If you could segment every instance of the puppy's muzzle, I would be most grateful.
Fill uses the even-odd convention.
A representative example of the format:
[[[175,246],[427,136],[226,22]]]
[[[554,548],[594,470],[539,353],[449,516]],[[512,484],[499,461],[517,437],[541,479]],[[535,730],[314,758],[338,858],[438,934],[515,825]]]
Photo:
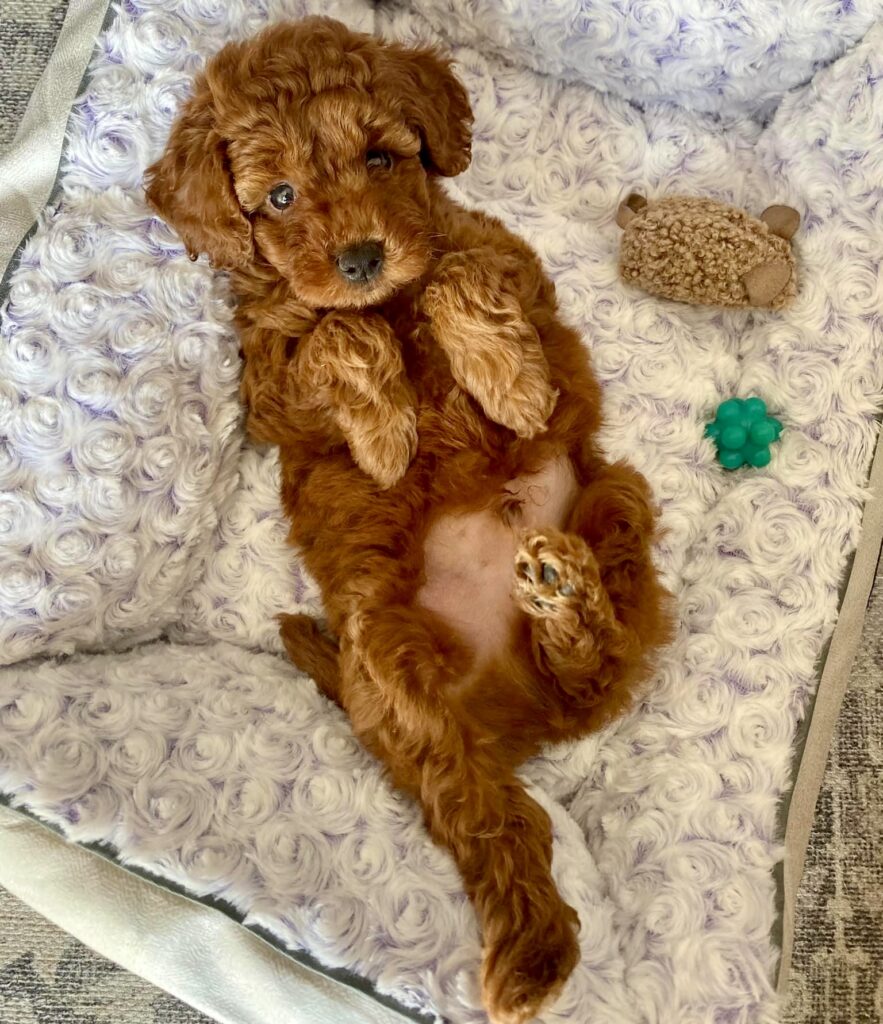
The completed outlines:
[[[384,261],[384,251],[382,243],[375,241],[365,241],[347,248],[337,256],[336,263],[339,274],[349,283],[358,284],[365,284],[376,278],[382,270]]]

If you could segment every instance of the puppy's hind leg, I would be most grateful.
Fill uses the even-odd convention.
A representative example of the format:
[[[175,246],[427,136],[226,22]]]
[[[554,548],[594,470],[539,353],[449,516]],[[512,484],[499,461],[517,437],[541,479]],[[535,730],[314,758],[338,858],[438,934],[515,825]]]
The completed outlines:
[[[596,559],[604,588],[612,603],[619,621],[640,636],[642,648],[648,651],[670,641],[673,633],[673,604],[671,596],[662,585],[652,559],[652,546],[657,534],[656,516],[649,487],[642,475],[630,466],[619,463],[597,467],[592,479],[579,495],[566,529],[582,538],[590,547]]]
[[[493,729],[487,724],[498,716],[506,680],[482,677],[464,683],[473,668],[467,653],[441,631],[433,616],[419,609],[387,608],[366,617],[357,648],[342,638],[342,669],[347,679],[347,704],[357,735],[386,764],[396,784],[419,799],[431,837],[451,852],[477,914],[483,937],[482,991],[491,1024],[526,1024],[558,993],[579,959],[577,914],[560,897],[552,877],[552,831],[548,815],[528,794],[514,772],[515,755],[504,742],[493,742]]]
[[[616,667],[635,641],[617,618],[612,602],[603,585],[597,560],[588,544],[579,536],[549,528],[526,532],[516,553],[514,594],[516,602],[532,619],[531,636],[535,660],[540,667],[555,677],[570,702],[589,710],[604,702],[610,687],[616,683]]]
[[[550,529],[525,534],[515,560],[515,600],[532,619],[531,635],[536,665],[558,679],[563,705],[577,716],[580,726],[590,727],[620,708],[629,700],[634,685],[648,674],[652,651],[669,641],[673,635],[672,598],[661,585],[650,553],[655,531],[655,519],[648,486],[641,475],[628,466],[600,464],[594,468],[592,481],[580,494],[568,522],[568,533]]]
[[[277,617],[280,624],[280,635],[288,655],[296,667],[314,680],[321,692],[333,702],[340,704],[339,646],[328,636],[320,631],[316,619],[304,614],[282,614]]]

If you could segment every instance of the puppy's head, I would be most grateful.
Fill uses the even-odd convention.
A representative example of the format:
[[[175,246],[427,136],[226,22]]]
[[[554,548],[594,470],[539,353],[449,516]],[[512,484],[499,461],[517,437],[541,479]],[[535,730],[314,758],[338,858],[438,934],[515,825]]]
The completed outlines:
[[[444,59],[430,49],[410,49],[349,31],[339,22],[318,18],[271,28],[253,40],[229,45],[211,60],[175,124],[164,156],[147,171],[147,197],[154,208],[177,230],[191,253],[207,252],[215,265],[232,269],[248,266],[259,255],[287,279],[298,298],[313,307],[360,307],[381,301],[425,272],[431,249],[429,177],[461,173],[469,163],[471,114],[465,91]]]

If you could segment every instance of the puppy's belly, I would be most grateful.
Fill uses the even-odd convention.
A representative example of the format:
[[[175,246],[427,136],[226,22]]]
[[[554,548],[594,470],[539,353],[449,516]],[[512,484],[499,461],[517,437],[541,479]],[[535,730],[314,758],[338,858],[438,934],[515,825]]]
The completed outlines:
[[[438,614],[473,651],[481,663],[507,647],[518,612],[513,596],[515,554],[521,537],[526,530],[551,526],[563,527],[576,497],[577,484],[570,460],[562,456],[544,464],[538,472],[510,480],[495,498],[493,507],[474,511],[442,513],[428,531],[424,551],[424,581],[416,596],[417,604]]]

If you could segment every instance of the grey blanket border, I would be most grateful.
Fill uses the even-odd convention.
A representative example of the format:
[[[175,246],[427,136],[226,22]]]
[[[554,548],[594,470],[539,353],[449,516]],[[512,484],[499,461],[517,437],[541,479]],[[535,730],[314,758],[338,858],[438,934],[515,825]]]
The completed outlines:
[[[76,842],[76,846],[96,856],[156,887],[173,893],[193,903],[204,906],[221,913],[285,956],[311,971],[362,993],[406,1019],[422,1024],[431,1024],[437,1018],[403,1006],[394,999],[379,992],[368,979],[344,968],[327,967],[308,952],[290,949],[265,927],[246,923],[243,914],[226,901],[209,896],[197,896],[184,887],[138,866],[121,861],[117,851],[109,844],[98,842]],[[71,842],[62,829],[21,805],[17,805],[7,793],[0,792],[0,805],[46,829],[66,841]]]
[[[8,297],[11,277],[21,258],[24,248],[39,226],[39,220],[35,220],[25,233],[11,255],[0,280],[0,308],[4,305]],[[67,119],[61,148],[59,154],[54,179],[44,205],[44,211],[52,208],[56,205],[61,194],[61,182],[63,162],[67,152],[68,140],[73,118],[73,106]],[[75,103],[85,90],[91,78],[93,63],[100,47],[96,41],[77,89]],[[103,34],[116,18],[117,10],[112,0],[108,0],[104,16],[99,29],[99,35]]]
[[[883,542],[883,439],[878,435],[869,483],[872,492],[864,508],[860,543],[848,561],[841,587],[837,624],[820,657],[817,671],[818,685],[797,735],[792,761],[793,785],[780,804],[777,829],[785,844],[785,858],[775,868],[777,918],[771,936],[781,951],[776,980],[779,998],[786,994],[793,949],[796,900],[827,756],[861,636],[861,631]],[[306,968],[367,995],[389,1009],[421,1024],[433,1020],[378,992],[371,982],[352,971],[325,967],[309,953],[290,949],[264,928],[245,923],[241,914],[227,902],[208,897],[198,897],[179,885],[123,861],[109,844],[77,843],[81,847],[156,886],[223,913],[280,952]],[[17,245],[0,280],[0,307],[6,302],[11,278],[26,245],[40,223],[35,221]],[[61,176],[73,114],[72,108],[65,131],[55,177],[44,209],[52,209],[61,194]],[[20,806],[13,805],[8,795],[0,792],[0,804],[63,836],[62,830]],[[88,86],[97,49],[97,43],[77,90],[78,98]],[[109,1],[99,32],[103,33],[118,16],[114,4]]]

